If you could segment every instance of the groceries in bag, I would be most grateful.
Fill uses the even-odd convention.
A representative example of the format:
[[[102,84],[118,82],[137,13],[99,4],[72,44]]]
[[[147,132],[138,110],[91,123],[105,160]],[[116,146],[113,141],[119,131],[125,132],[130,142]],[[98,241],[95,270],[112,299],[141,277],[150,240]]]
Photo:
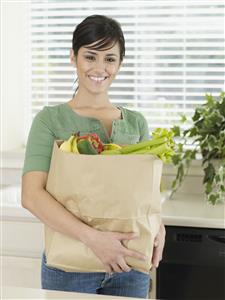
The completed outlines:
[[[60,147],[61,151],[72,152],[78,154],[83,154],[94,155],[99,154],[104,155],[135,154],[148,154],[155,155],[160,158],[163,162],[167,163],[171,162],[171,158],[174,154],[174,147],[173,132],[167,129],[157,128],[152,134],[152,139],[142,142],[136,144],[128,145],[118,145],[113,143],[105,144],[101,141],[97,134],[95,133],[88,134],[83,136],[79,136],[79,133],[72,135],[68,140],[63,142]]]

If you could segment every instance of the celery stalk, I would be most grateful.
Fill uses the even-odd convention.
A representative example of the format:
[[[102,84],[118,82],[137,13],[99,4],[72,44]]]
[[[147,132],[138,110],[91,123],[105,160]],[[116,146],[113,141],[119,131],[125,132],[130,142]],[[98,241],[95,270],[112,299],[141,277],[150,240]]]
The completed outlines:
[[[121,154],[127,154],[141,149],[150,146],[161,144],[165,143],[167,140],[166,136],[161,138],[157,138],[135,144],[125,146],[120,149]]]
[[[170,148],[165,142],[164,144],[160,145],[157,147],[152,148],[149,150],[148,151],[149,154],[161,155],[161,154],[166,152],[171,149]]]
[[[150,154],[159,156],[160,155],[166,152],[170,149],[166,143],[160,145],[159,146],[155,146],[148,149],[149,148],[146,148],[135,151],[128,153],[129,155],[136,154]]]

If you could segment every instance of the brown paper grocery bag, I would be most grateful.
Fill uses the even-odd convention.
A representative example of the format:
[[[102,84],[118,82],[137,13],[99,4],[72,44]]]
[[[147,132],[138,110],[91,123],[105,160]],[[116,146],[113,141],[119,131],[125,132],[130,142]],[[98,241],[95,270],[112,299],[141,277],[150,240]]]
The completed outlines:
[[[130,257],[126,257],[127,264],[138,271],[148,273],[151,267],[151,263],[153,248],[153,241],[159,229],[161,220],[160,185],[162,170],[162,161],[154,156],[148,155],[83,155],[64,152],[58,148],[62,141],[55,141],[47,183],[46,190],[68,210],[88,225],[102,231],[135,232],[139,233],[139,238],[123,242],[127,248],[141,252],[148,257],[148,261],[143,261]],[[105,272],[103,265],[99,259],[90,249],[81,242],[53,230],[45,225],[45,251],[48,266],[55,267],[70,272]]]

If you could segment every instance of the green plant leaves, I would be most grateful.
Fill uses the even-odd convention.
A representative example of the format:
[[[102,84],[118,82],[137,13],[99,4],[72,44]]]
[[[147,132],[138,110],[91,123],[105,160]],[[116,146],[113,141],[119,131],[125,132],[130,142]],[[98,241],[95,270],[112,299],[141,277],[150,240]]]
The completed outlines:
[[[209,202],[213,204],[225,200],[225,92],[223,92],[216,98],[209,94],[205,95],[206,102],[196,108],[192,118],[193,124],[184,130],[178,124],[173,127],[174,136],[178,138],[180,143],[177,143],[176,152],[172,159],[173,164],[176,166],[177,172],[176,177],[172,184],[172,196],[182,183],[188,171],[191,161],[196,158],[197,153],[201,154],[202,158],[202,163],[204,174],[203,181],[206,197]],[[187,117],[182,114],[181,124],[187,123]],[[214,161],[218,160],[222,162],[220,167],[214,165]],[[192,140],[193,148],[188,148],[190,145],[190,140]]]
[[[175,126],[172,128],[173,134],[174,132],[174,137],[179,137],[181,132],[180,127],[179,126]]]
[[[208,199],[209,203],[210,201],[214,206],[216,203],[219,199],[219,195],[214,193],[213,193],[209,195]]]
[[[203,184],[208,183],[206,182],[211,183],[212,183],[215,175],[215,169],[213,165],[211,164],[213,163],[209,163],[207,167],[205,168],[204,169],[204,173]]]

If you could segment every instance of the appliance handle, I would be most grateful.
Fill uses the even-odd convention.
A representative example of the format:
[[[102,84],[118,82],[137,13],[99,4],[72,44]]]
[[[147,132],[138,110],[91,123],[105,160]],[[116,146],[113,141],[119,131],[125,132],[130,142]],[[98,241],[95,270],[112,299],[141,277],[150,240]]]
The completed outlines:
[[[212,235],[208,235],[208,239],[209,239],[216,242],[221,243],[225,243],[225,236],[220,236]]]

